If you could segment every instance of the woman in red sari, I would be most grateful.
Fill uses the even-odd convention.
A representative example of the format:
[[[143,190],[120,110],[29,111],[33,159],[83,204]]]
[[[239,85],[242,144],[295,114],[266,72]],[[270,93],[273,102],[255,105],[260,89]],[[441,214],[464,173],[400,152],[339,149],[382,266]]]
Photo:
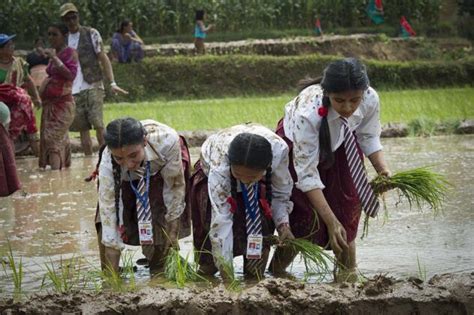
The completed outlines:
[[[43,84],[40,90],[43,103],[43,108],[41,121],[39,167],[44,168],[49,164],[54,171],[65,167],[69,167],[71,162],[71,153],[68,132],[70,126],[74,118],[75,106],[74,100],[72,96],[72,86],[78,67],[78,58],[75,50],[67,46],[66,38],[68,31],[67,26],[60,24],[54,24],[49,27],[48,32],[48,39],[53,49],[47,49],[45,52],[50,59],[47,69],[48,77]]]
[[[19,189],[20,189],[21,185],[17,174],[13,146],[8,133],[8,126],[10,122],[10,112],[8,106],[1,102],[0,103],[0,197],[9,196]]]
[[[4,102],[9,108],[11,115],[11,121],[9,125],[9,135],[13,142],[23,133],[26,133],[30,145],[35,155],[38,153],[37,134],[37,130],[35,118],[33,111],[32,98],[34,103],[38,108],[41,107],[41,101],[39,97],[38,92],[28,72],[28,65],[23,59],[13,56],[14,48],[13,35],[0,34],[0,101]],[[26,88],[30,95],[23,89]]]

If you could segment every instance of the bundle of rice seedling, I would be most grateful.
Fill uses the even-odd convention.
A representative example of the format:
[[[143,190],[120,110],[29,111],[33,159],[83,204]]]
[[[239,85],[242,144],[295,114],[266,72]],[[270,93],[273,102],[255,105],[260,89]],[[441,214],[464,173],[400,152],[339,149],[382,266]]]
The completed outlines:
[[[442,205],[447,193],[450,183],[446,180],[444,176],[431,170],[430,167],[421,167],[397,173],[390,177],[378,175],[370,183],[376,195],[382,196],[385,191],[397,189],[400,195],[406,198],[411,208],[414,206],[421,210],[423,205],[426,204],[430,207],[435,215],[439,214],[442,210]],[[368,234],[368,223],[369,217],[365,216],[364,229],[362,238]],[[385,201],[383,198],[385,211],[386,209]]]
[[[281,246],[287,246],[293,249],[293,251],[298,252],[304,264],[306,270],[306,274],[310,276],[318,275],[322,279],[328,274],[333,273],[331,268],[334,262],[334,258],[326,251],[321,247],[305,239],[298,238],[294,239],[286,239],[280,242],[276,236],[271,236],[274,238],[269,241],[274,244],[278,244]]]
[[[433,210],[434,214],[438,214],[442,209],[441,207],[446,195],[448,189],[449,183],[442,175],[432,171],[429,167],[422,167],[397,173],[390,177],[384,176],[378,176],[370,183],[375,193],[379,195],[389,190],[398,189],[402,196],[406,198],[409,203],[410,208],[414,205],[421,210],[424,202]]]
[[[179,254],[179,249],[171,248],[169,253],[166,258],[164,275],[166,279],[170,281],[175,282],[179,288],[182,288],[187,282],[205,280],[202,276],[199,275],[194,265],[195,264],[190,263],[188,257],[184,258]]]

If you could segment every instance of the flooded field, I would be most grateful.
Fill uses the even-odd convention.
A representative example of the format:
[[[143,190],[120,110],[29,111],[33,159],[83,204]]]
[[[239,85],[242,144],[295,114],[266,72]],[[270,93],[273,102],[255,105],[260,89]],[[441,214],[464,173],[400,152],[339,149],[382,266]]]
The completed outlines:
[[[357,240],[359,270],[363,275],[372,276],[382,273],[397,277],[420,276],[420,272],[426,272],[427,278],[439,273],[474,273],[474,175],[471,169],[474,164],[474,136],[445,136],[426,138],[383,139],[385,154],[393,172],[432,164],[435,170],[445,175],[454,186],[445,205],[443,216],[434,217],[428,209],[421,213],[414,209],[410,210],[407,203],[398,203],[398,195],[392,191],[386,200],[389,214],[388,220],[384,223],[383,216],[371,222],[369,235],[362,240]],[[87,262],[83,267],[87,269],[99,268],[95,230],[93,223],[97,198],[95,183],[85,183],[84,178],[90,174],[95,165],[97,157],[87,158],[78,156],[73,159],[72,168],[61,172],[41,171],[37,170],[37,159],[27,158],[18,160],[18,169],[24,188],[10,197],[0,199],[0,253],[5,254],[10,244],[16,259],[22,259],[25,276],[23,287],[25,292],[38,291],[45,273],[45,263],[56,262],[63,258],[83,256]],[[12,281],[0,271],[0,294],[11,291]],[[299,278],[303,278],[304,266],[296,260],[290,271]],[[191,237],[180,241],[183,256],[192,251]],[[148,271],[139,265],[137,275],[138,281],[145,282],[149,279]],[[241,258],[236,258],[237,274],[242,275]],[[193,164],[197,157],[197,150],[193,149]],[[140,251],[136,248],[136,257],[140,257]]]

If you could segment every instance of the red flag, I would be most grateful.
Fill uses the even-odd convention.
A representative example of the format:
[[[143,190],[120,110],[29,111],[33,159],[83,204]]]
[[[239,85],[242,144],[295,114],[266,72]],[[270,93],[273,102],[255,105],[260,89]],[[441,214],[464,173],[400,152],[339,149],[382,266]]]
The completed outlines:
[[[411,36],[415,36],[416,34],[416,33],[411,26],[404,16],[402,16],[400,20],[400,24],[402,28],[402,32],[403,30],[405,31]]]

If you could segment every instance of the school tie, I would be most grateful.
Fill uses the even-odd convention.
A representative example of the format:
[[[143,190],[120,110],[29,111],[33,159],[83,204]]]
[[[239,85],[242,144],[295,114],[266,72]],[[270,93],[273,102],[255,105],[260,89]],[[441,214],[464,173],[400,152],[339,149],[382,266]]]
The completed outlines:
[[[258,202],[257,193],[256,189],[258,189],[258,183],[254,184],[245,185],[245,190],[247,194],[248,205],[245,212],[246,214],[246,226],[247,236],[252,235],[262,235],[262,226],[260,210]],[[262,262],[262,259],[247,259],[247,269],[256,273],[260,270],[260,266]]]
[[[140,178],[139,182],[137,186],[137,190],[142,197],[148,197],[146,198],[136,198],[136,202],[137,214],[138,222],[151,222],[151,218],[150,203],[148,196],[146,193],[147,188],[146,183],[145,167],[142,167],[135,171],[135,172]]]
[[[353,133],[350,131],[347,119],[343,117],[340,117],[343,126],[344,134],[344,144],[345,150],[350,172],[363,209],[368,216],[374,217],[377,215],[380,204],[371,187],[368,181],[367,175],[363,163],[363,161],[360,157],[356,145],[356,139]]]

